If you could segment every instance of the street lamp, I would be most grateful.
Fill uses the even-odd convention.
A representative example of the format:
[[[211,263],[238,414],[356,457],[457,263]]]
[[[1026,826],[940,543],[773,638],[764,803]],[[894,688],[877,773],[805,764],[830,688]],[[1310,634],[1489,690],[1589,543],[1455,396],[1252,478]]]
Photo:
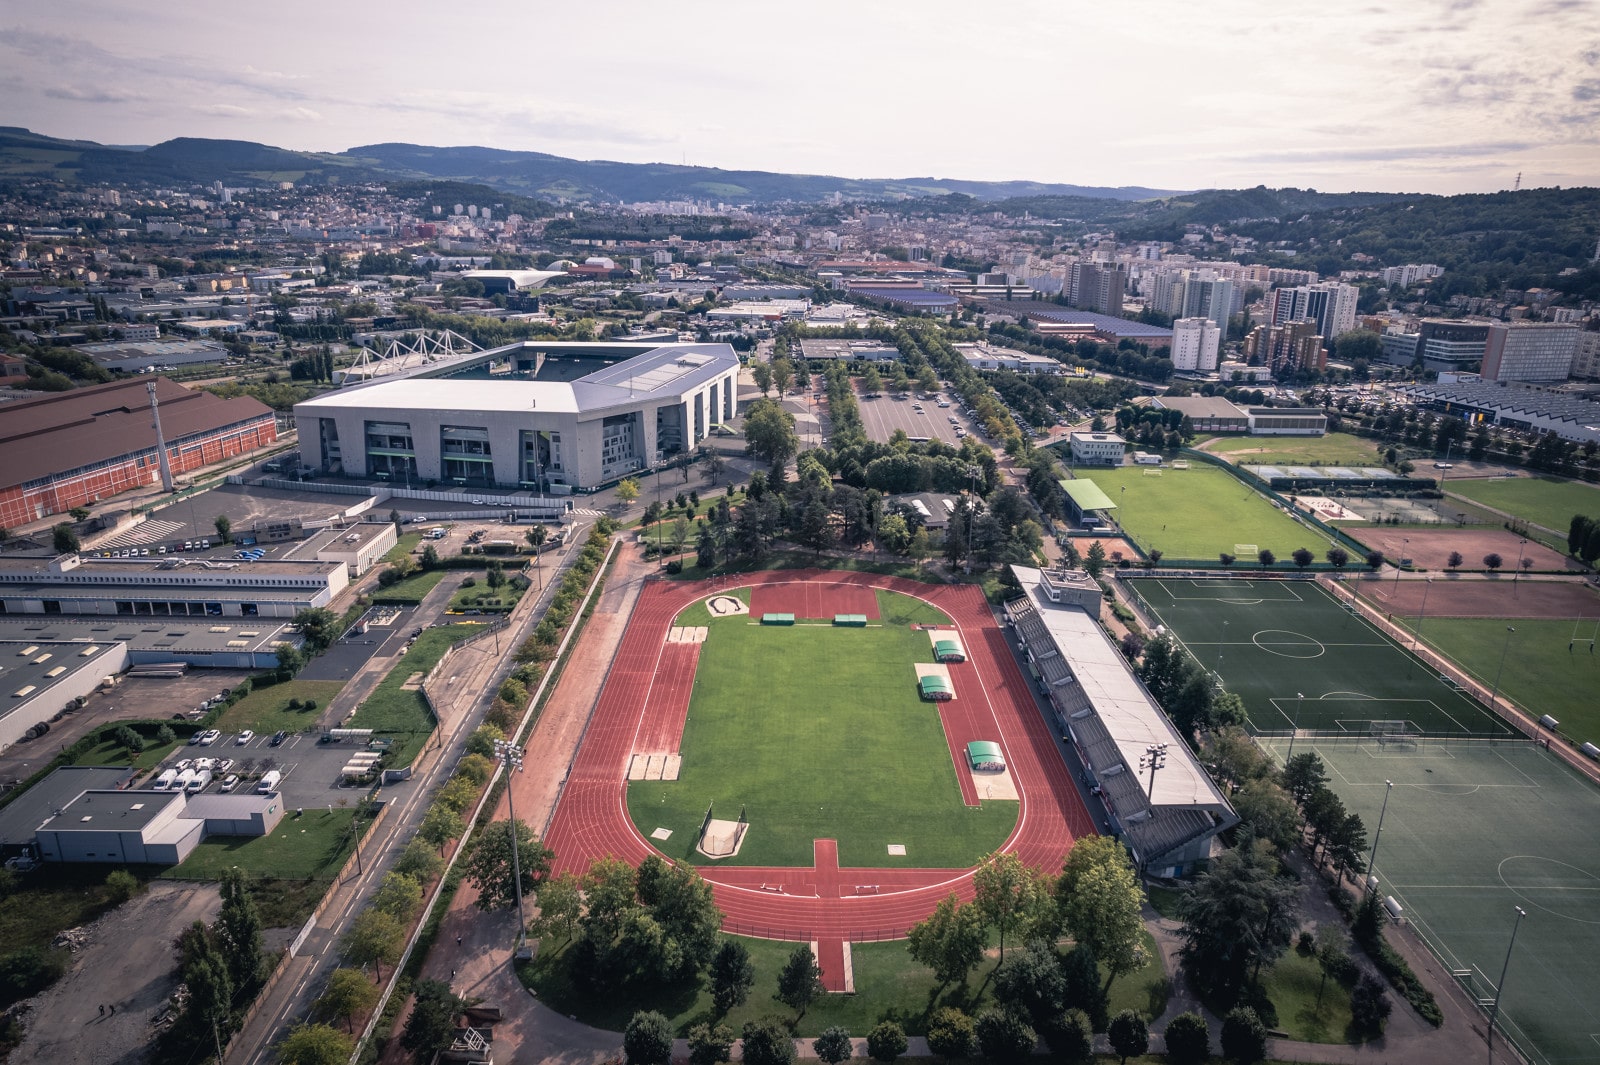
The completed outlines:
[[[1425,617],[1425,613],[1427,598],[1433,582],[1433,578],[1431,576],[1426,579],[1425,589],[1419,614],[1419,619],[1417,627],[1414,632],[1413,645],[1414,652],[1417,650],[1420,639],[1420,633]]]
[[[1510,639],[1516,630],[1511,626],[1507,626],[1507,635],[1497,671],[1490,702],[1490,709],[1494,710],[1504,666],[1509,648]]]
[[[1154,789],[1155,775],[1158,770],[1165,768],[1168,744],[1152,744],[1146,748],[1145,755],[1140,758],[1139,767],[1141,771],[1148,767],[1150,771],[1149,797],[1152,807],[1154,804]]]
[[[1500,978],[1496,986],[1496,993],[1491,1007],[1488,1031],[1488,1043],[1491,1055],[1493,1037],[1498,1015],[1500,1002],[1512,952],[1521,921],[1526,915],[1526,911],[1521,906],[1515,906],[1516,916],[1511,937],[1508,947]]]
[[[1396,561],[1395,584],[1396,593],[1402,568],[1405,562],[1409,542],[1409,538],[1403,538],[1402,543],[1403,544],[1400,556]]]
[[[1293,748],[1298,730],[1298,722],[1300,718],[1304,697],[1303,693],[1297,693],[1296,709],[1294,719],[1292,723],[1291,737],[1286,755],[1285,763],[1286,767],[1293,754]]]
[[[1385,780],[1386,790],[1384,800],[1380,812],[1380,816],[1374,836],[1368,864],[1368,877],[1375,877],[1375,859],[1388,801],[1394,785],[1391,780]]]
[[[1519,540],[1519,552],[1516,569],[1514,572],[1513,583],[1513,597],[1517,597],[1518,582],[1522,566],[1524,551],[1525,546],[1527,542],[1526,537]]]
[[[1222,665],[1225,646],[1226,646],[1226,634],[1228,622],[1225,619],[1222,623],[1223,628],[1222,641],[1219,646],[1217,670],[1220,678],[1220,669]]]
[[[518,922],[515,955],[520,958],[524,949],[523,942],[526,926],[520,870],[520,861],[514,804],[514,788],[509,780],[506,792],[508,804],[509,828],[513,866],[513,889],[516,902]],[[514,770],[520,772],[523,767],[523,749],[504,740],[495,740],[494,745],[495,755],[500,760],[508,775]]]

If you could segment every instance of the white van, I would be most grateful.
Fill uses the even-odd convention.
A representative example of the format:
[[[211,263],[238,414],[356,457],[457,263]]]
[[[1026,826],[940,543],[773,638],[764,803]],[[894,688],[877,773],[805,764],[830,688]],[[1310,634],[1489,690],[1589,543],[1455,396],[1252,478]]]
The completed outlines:
[[[188,791],[192,783],[199,774],[193,769],[186,769],[178,774],[174,782],[169,786],[169,790],[178,791]]]
[[[173,769],[167,769],[160,774],[152,786],[153,790],[162,791],[170,790],[173,786],[178,776],[177,771]]]
[[[187,785],[185,790],[190,794],[195,794],[201,792],[212,782],[213,774],[211,770],[202,770],[194,774],[194,778]]]
[[[281,773],[276,770],[272,770],[263,775],[257,788],[258,793],[265,794],[273,792],[281,780]]]

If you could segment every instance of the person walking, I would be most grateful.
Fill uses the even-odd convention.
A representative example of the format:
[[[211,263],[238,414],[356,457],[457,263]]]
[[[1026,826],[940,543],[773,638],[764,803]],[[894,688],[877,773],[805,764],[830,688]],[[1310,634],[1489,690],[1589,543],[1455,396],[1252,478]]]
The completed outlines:
[[[99,1015],[103,1018],[106,1014],[106,1006],[103,1004],[99,1004]]]

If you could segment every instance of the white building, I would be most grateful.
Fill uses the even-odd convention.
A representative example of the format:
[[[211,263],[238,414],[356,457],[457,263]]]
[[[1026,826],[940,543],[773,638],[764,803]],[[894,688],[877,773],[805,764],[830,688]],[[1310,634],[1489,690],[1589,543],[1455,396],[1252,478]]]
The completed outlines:
[[[1575,324],[1518,322],[1498,323],[1489,325],[1481,373],[1484,381],[1563,382],[1571,373],[1579,349],[1580,331]]]
[[[186,556],[135,560],[105,559],[70,554],[51,559],[8,557],[0,564],[0,615],[102,615],[114,617],[289,618],[304,609],[327,606],[349,583],[348,570],[342,561],[260,561],[216,560]]]
[[[1274,290],[1268,297],[1269,325],[1281,325],[1290,322],[1309,319],[1317,322],[1319,334],[1325,338],[1330,346],[1337,337],[1354,329],[1359,291],[1355,286],[1331,281]]]
[[[1212,373],[1217,369],[1221,335],[1221,331],[1212,319],[1205,317],[1189,317],[1176,320],[1173,324],[1173,337],[1170,356],[1177,371]]]
[[[1126,441],[1117,434],[1101,432],[1073,432],[1068,435],[1073,465],[1101,465],[1116,466],[1122,463],[1126,449]]]
[[[295,406],[302,460],[308,466],[347,476],[455,483],[461,485],[590,488],[606,485],[672,455],[691,451],[709,436],[713,427],[735,416],[739,358],[726,344],[521,343],[479,353],[441,369],[425,369],[324,395]],[[536,372],[548,358],[617,358],[623,359],[570,380],[452,378],[443,374],[506,361]]]
[[[1570,376],[1585,380],[1600,380],[1600,331],[1586,330],[1579,333],[1578,345]]]

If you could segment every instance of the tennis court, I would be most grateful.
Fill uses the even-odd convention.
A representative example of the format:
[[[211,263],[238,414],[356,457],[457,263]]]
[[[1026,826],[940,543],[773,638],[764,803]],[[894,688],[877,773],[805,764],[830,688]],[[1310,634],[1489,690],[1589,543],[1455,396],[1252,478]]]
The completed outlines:
[[[1469,695],[1336,600],[1316,581],[1218,576],[1214,578],[1134,578],[1124,582],[1203,666],[1243,699],[1254,731],[1281,734],[1294,729],[1366,735],[1379,730],[1425,735],[1510,736],[1513,730]]]
[[[1406,921],[1475,1000],[1493,999],[1520,906],[1526,913],[1520,924],[1501,999],[1498,1030],[1507,1033],[1535,1065],[1600,1061],[1600,790],[1534,743],[1425,739],[1413,745],[1299,740],[1294,753],[1315,751],[1326,765],[1331,789],[1372,831],[1383,817],[1375,865],[1381,892],[1401,903]],[[1286,737],[1263,743],[1281,761],[1288,746]]]

